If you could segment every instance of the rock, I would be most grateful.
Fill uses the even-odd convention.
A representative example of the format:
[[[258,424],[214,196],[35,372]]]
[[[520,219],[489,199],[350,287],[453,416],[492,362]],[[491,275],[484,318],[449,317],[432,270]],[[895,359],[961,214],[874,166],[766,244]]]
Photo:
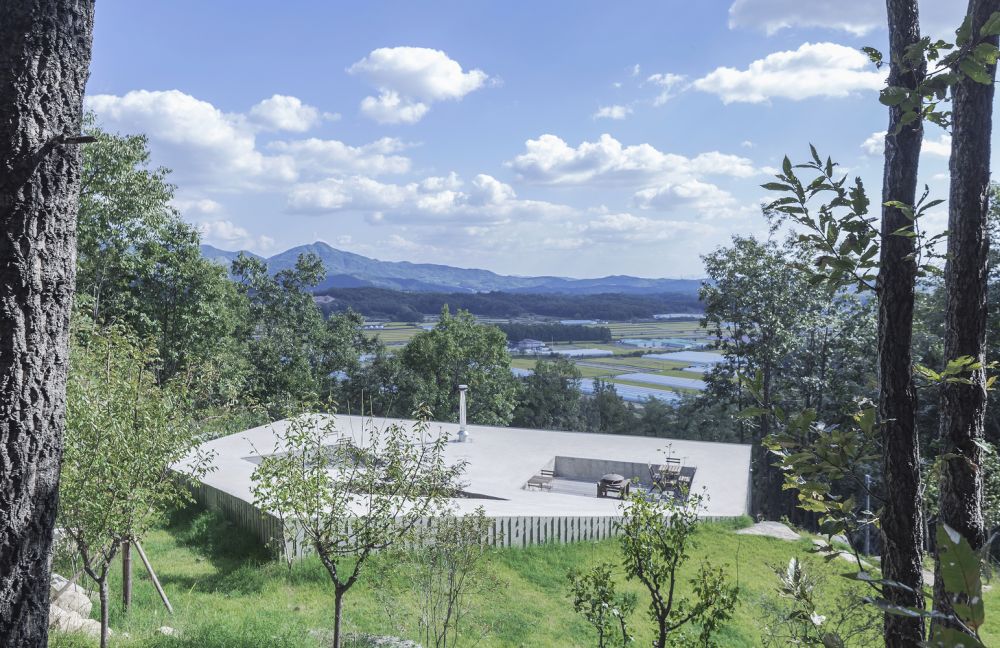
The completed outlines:
[[[95,620],[83,617],[79,614],[73,611],[67,610],[55,605],[51,605],[50,609],[49,624],[50,628],[67,633],[80,633],[95,638],[100,638],[101,624]]]
[[[87,591],[75,583],[66,587],[68,580],[60,575],[53,573],[50,580],[50,602],[64,610],[73,612],[84,618],[88,618],[93,608],[93,604]]]
[[[858,561],[852,553],[835,549],[832,551],[821,550],[820,554],[827,555],[834,553],[841,559],[848,561],[857,566],[858,565]],[[820,549],[824,549],[828,546],[826,541],[818,538],[812,541],[815,546]],[[862,559],[860,562],[860,567],[868,572],[874,569],[869,563]]]
[[[167,626],[162,626],[156,631],[165,636],[178,636],[179,632],[175,629],[171,627]]]
[[[736,531],[736,534],[764,536],[789,541],[796,541],[801,539],[800,535],[784,523],[772,521],[763,521]]]

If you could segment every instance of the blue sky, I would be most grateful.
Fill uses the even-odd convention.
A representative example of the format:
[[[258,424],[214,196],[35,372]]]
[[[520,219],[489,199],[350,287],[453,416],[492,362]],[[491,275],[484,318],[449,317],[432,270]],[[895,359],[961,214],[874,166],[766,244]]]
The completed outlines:
[[[766,194],[759,188],[785,153],[803,157],[810,141],[864,179],[875,196],[880,191],[880,135],[888,117],[876,98],[884,75],[866,63],[859,47],[885,47],[884,3],[871,0],[729,0],[630,2],[312,2],[103,0],[99,6],[88,105],[110,131],[148,133],[154,162],[171,168],[178,188],[175,206],[213,245],[267,254],[316,240],[375,258],[479,267],[510,274],[701,276],[700,256],[738,234],[767,234],[758,204]],[[947,135],[930,127],[921,172],[935,195],[947,195]],[[961,0],[929,0],[921,4],[925,32],[948,35],[960,20]],[[946,213],[940,208],[928,219],[942,225]]]

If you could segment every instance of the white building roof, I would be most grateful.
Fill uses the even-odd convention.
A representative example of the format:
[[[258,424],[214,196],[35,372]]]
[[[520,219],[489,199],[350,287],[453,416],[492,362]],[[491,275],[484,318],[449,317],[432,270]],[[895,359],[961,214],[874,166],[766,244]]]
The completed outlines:
[[[461,511],[471,511],[481,505],[489,516],[589,516],[618,515],[619,501],[557,492],[523,490],[524,484],[558,456],[600,461],[660,463],[668,445],[673,456],[696,468],[692,491],[706,490],[709,497],[705,516],[736,516],[746,513],[751,446],[744,445],[633,436],[538,430],[473,425],[468,427],[470,441],[464,443],[452,442],[445,449],[448,462],[468,461],[468,467],[463,479],[466,491],[498,499],[459,498],[454,502]],[[216,469],[203,477],[206,484],[240,499],[253,502],[251,476],[262,454],[270,454],[275,450],[276,432],[287,427],[288,421],[284,420],[207,442],[201,448],[216,453],[212,462]],[[338,434],[359,440],[371,431],[371,422],[380,427],[394,422],[412,426],[412,421],[369,419],[356,416],[337,416]],[[431,432],[457,438],[458,424],[433,422]],[[182,463],[174,467],[183,471]]]

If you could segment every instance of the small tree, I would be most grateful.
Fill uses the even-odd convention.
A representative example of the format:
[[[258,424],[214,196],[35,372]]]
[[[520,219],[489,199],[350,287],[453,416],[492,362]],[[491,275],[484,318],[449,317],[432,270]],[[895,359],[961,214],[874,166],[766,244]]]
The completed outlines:
[[[653,497],[636,489],[624,504],[620,541],[626,573],[630,579],[637,579],[645,586],[651,597],[649,613],[657,628],[654,648],[665,648],[681,632],[686,636],[684,645],[713,646],[712,636],[722,623],[730,618],[737,601],[737,587],[728,585],[722,569],[715,569],[707,562],[703,563],[697,574],[690,580],[695,595],[692,600],[682,598],[675,592],[679,577],[678,570],[688,560],[698,522],[698,513],[702,509],[703,497],[696,494],[684,499]],[[699,625],[700,631],[695,637],[684,631],[687,624]]]
[[[278,432],[273,454],[265,457],[252,476],[255,505],[278,514],[283,518],[286,544],[303,542],[315,552],[328,572],[334,587],[334,648],[340,648],[343,597],[357,581],[368,559],[374,554],[410,540],[418,524],[437,515],[457,491],[457,480],[465,464],[447,465],[444,456],[448,436],[429,434],[428,413],[422,408],[412,429],[395,423],[379,429],[372,421],[352,436],[340,435],[333,416],[304,414],[291,418]]]
[[[492,522],[485,514],[482,508],[478,508],[472,515],[442,517],[432,528],[421,531],[417,536],[417,547],[412,556],[414,566],[413,579],[418,599],[420,636],[424,646],[428,648],[458,648],[463,631],[468,632],[470,625],[475,622],[476,597],[501,588],[503,584],[488,567],[486,538]],[[490,629],[486,626],[476,629],[480,639]]]
[[[595,629],[598,635],[598,648],[617,646],[626,646],[634,640],[629,628],[627,620],[637,606],[637,597],[633,592],[618,593],[613,579],[611,575],[612,565],[603,562],[585,573],[574,569],[569,572],[570,590],[575,611],[583,616]]]
[[[59,521],[79,553],[85,573],[98,585],[101,614],[101,647],[108,645],[108,577],[111,564],[123,542],[138,541],[169,507],[190,501],[190,492],[171,470],[171,466],[188,456],[187,471],[194,480],[205,474],[210,456],[193,451],[200,439],[194,425],[185,414],[182,385],[173,383],[158,387],[153,368],[157,359],[153,353],[119,328],[100,331],[77,330],[68,388],[67,424],[60,484]]]
[[[762,627],[762,640],[765,648],[783,648],[787,646],[809,646],[817,648],[827,648],[834,646],[844,648],[876,645],[881,637],[882,619],[877,609],[856,591],[849,591],[838,596],[834,607],[820,611],[817,592],[823,581],[807,571],[799,560],[793,557],[786,566],[774,568],[779,581],[780,602],[764,601],[763,605],[766,619]]]

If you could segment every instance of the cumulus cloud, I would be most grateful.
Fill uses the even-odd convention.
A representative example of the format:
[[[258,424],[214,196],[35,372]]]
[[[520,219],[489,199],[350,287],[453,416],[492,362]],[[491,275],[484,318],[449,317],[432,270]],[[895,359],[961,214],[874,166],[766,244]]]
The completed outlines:
[[[249,112],[250,118],[265,129],[296,132],[305,132],[319,123],[322,117],[320,110],[306,104],[296,97],[276,94],[271,97],[260,102],[252,107]]]
[[[327,175],[335,173],[394,174],[407,173],[410,169],[411,161],[407,157],[393,154],[407,148],[403,142],[395,138],[384,137],[374,142],[360,146],[352,146],[337,140],[311,138],[300,140],[270,142],[268,150],[287,155],[294,159],[296,167],[314,175]]]
[[[885,3],[868,0],[757,0],[734,0],[729,10],[729,25],[731,29],[744,28],[760,30],[770,35],[788,28],[823,28],[843,31],[855,36],[864,36],[876,30],[884,30],[886,23]],[[961,22],[966,4],[962,2],[930,1],[920,5],[922,31],[937,36],[953,35],[955,30]]]
[[[685,82],[687,76],[673,73],[657,73],[647,77],[646,83],[658,86],[661,91],[653,101],[653,106],[661,106],[665,104],[679,92],[683,83]]]
[[[95,95],[87,98],[86,105],[97,114],[100,122],[105,128],[114,131],[146,134],[149,138],[158,162],[172,169],[178,182],[184,186],[198,186],[213,184],[232,189],[251,187],[263,182],[295,180],[296,176],[293,160],[287,156],[267,156],[257,149],[254,129],[244,116],[224,113],[211,104],[177,90],[163,91],[136,90],[123,95]]]
[[[223,249],[234,250],[248,249],[259,253],[263,253],[273,249],[275,242],[270,236],[253,236],[244,228],[228,220],[202,221],[197,226],[202,236],[203,241]]]
[[[463,71],[462,66],[443,51],[417,47],[378,48],[348,68],[348,73],[359,75],[378,90],[378,96],[368,96],[360,102],[362,113],[380,123],[416,123],[429,111],[431,103],[448,100],[459,100],[469,93],[481,88],[490,79],[486,73],[478,69]]]
[[[526,151],[506,164],[516,171],[521,179],[537,183],[570,185],[597,182],[624,184],[648,183],[666,179],[679,180],[702,174],[724,175],[738,177],[750,177],[757,173],[751,160],[739,156],[714,152],[703,153],[693,158],[671,153],[665,153],[646,143],[626,146],[607,133],[594,142],[585,141],[576,147],[572,147],[556,135],[544,134],[537,139],[525,141]]]
[[[715,213],[719,215],[730,215],[735,209],[738,203],[730,193],[713,184],[691,179],[679,183],[647,188],[636,192],[634,199],[636,206],[642,209],[653,209],[665,211],[674,211],[685,208],[693,208],[704,213]]]
[[[189,198],[175,197],[171,202],[172,206],[179,211],[182,215],[199,214],[214,214],[222,211],[222,205],[217,201],[207,198]]]
[[[951,154],[951,136],[946,133],[941,133],[937,138],[925,137],[922,143],[921,153],[938,157],[949,158]],[[887,131],[880,131],[872,134],[863,142],[861,146],[864,151],[870,155],[882,155],[884,151],[884,144]]]
[[[884,85],[885,74],[874,69],[866,55],[855,49],[834,43],[804,43],[797,50],[776,52],[754,61],[744,70],[728,67],[720,67],[692,83],[693,88],[718,95],[726,104],[737,102],[760,103],[776,98],[799,100],[815,97],[845,97],[855,92],[865,90],[877,90]]]
[[[601,107],[592,117],[595,119],[603,119],[622,120],[632,113],[632,107],[621,105],[614,105]]]
[[[824,0],[809,2],[798,0],[735,0],[729,10],[729,27],[759,29],[771,35],[783,29],[794,27],[817,27],[841,30],[857,36],[862,36],[885,24],[885,4],[868,0]]]
[[[412,216],[418,224],[421,219],[471,219],[482,222],[501,222],[516,216],[542,217],[572,213],[570,208],[552,203],[519,199],[511,186],[485,174],[476,175],[467,185],[454,173],[447,176],[437,176],[403,184],[381,182],[365,176],[332,177],[315,182],[297,184],[288,195],[288,209],[293,212],[318,214],[345,211],[379,213],[378,223],[387,218],[405,219]]]

